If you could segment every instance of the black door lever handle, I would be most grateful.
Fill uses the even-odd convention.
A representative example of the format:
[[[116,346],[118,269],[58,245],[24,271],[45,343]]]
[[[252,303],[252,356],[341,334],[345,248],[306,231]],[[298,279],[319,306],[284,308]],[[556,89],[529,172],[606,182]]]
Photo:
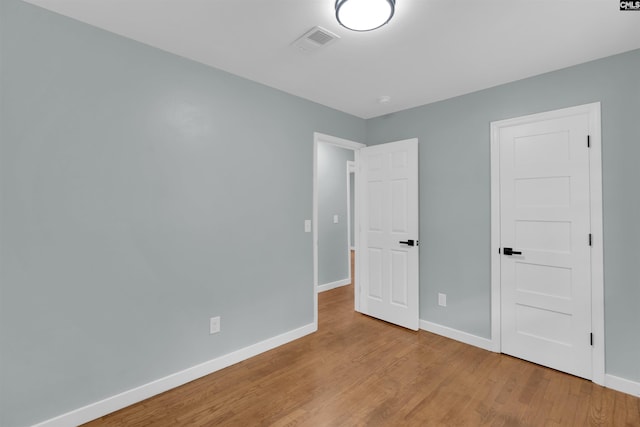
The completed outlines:
[[[411,240],[403,241],[399,241],[400,244],[405,244],[409,246],[416,246],[418,245],[418,241],[410,239]]]
[[[506,247],[504,248],[503,249],[503,254],[506,255],[521,255],[522,253],[523,252],[517,251],[513,251],[513,249],[511,248]]]

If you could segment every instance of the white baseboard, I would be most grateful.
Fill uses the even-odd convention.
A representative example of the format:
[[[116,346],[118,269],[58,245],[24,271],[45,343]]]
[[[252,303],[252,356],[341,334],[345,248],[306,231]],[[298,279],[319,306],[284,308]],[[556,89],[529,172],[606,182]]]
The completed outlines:
[[[323,292],[339,287],[348,285],[352,282],[350,278],[345,278],[347,279],[344,279],[329,283],[326,284],[318,285],[318,290],[317,288],[318,293]]]
[[[316,325],[310,324],[282,334],[192,367],[113,396],[42,422],[32,427],[67,427],[76,426],[98,418],[151,397],[242,361],[317,331]]]
[[[461,331],[448,327],[424,320],[420,320],[420,329],[437,334],[442,336],[490,351],[496,352],[494,344],[492,340],[481,337]]]
[[[640,382],[636,382],[622,378],[607,374],[605,376],[605,387],[609,388],[625,393],[635,396],[640,397]]]
[[[431,322],[420,320],[420,328],[427,331],[471,345],[494,352],[500,352],[500,350],[495,348],[493,341],[488,339],[484,338]],[[640,397],[640,383],[611,375],[606,374],[605,379],[604,386],[621,392],[635,396]]]
[[[39,423],[32,427],[70,427],[79,425],[93,420],[156,395],[212,373],[315,332],[317,328],[313,323],[293,330],[184,370],[135,388]],[[420,328],[427,331],[490,351],[495,351],[491,340],[420,319]],[[640,383],[607,374],[605,378],[605,387],[635,396],[640,397]]]

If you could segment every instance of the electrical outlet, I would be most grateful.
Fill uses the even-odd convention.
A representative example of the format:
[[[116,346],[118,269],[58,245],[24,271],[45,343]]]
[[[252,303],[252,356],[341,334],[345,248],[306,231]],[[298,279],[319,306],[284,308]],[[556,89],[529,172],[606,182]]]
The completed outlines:
[[[220,332],[220,317],[219,316],[210,318],[210,334],[214,334]]]
[[[439,293],[438,296],[438,305],[444,307],[448,306],[447,305],[446,298],[447,300],[447,295],[442,293]]]

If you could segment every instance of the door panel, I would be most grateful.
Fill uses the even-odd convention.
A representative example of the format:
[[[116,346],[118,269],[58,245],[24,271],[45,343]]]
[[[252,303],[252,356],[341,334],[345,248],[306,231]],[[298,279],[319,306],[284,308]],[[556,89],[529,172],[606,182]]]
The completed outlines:
[[[416,139],[378,145],[361,149],[359,155],[359,163],[363,198],[362,205],[360,243],[360,259],[362,276],[357,284],[360,288],[360,299],[359,310],[365,314],[412,329],[417,330],[419,325],[418,276],[419,249],[417,245],[412,246],[399,242],[407,242],[411,239],[417,242],[418,236],[418,143]]]
[[[591,291],[589,234],[590,222],[589,154],[587,144],[588,114],[575,115],[500,128],[500,228],[502,248],[507,247],[522,254],[501,255],[501,308],[502,352],[585,378],[591,378],[592,366],[590,339],[591,325]]]

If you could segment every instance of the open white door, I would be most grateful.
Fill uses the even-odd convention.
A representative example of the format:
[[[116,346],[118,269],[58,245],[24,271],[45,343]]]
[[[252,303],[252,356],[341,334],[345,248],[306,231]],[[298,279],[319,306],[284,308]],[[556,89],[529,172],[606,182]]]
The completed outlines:
[[[418,139],[412,139],[362,148],[359,152],[358,161],[359,172],[360,228],[357,256],[359,265],[356,284],[359,288],[359,311],[364,314],[414,330],[419,329],[419,296],[418,155]]]

